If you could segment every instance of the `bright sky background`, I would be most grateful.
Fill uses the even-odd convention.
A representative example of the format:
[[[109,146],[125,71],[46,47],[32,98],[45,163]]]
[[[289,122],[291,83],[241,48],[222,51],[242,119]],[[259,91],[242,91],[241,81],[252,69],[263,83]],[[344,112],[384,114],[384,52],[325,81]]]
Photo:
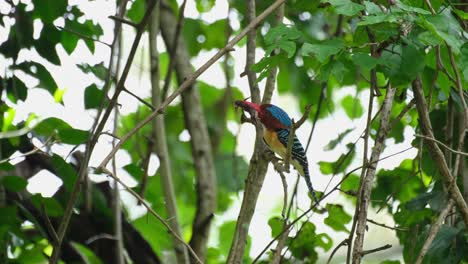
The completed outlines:
[[[96,111],[84,111],[83,96],[84,88],[97,80],[81,71],[74,65],[84,62],[92,65],[103,61],[108,64],[109,48],[96,42],[96,53],[92,55],[81,40],[71,57],[60,47],[56,47],[62,62],[61,66],[50,65],[33,51],[20,51],[20,60],[26,58],[36,59],[47,66],[61,89],[66,89],[63,99],[65,107],[55,103],[53,97],[44,89],[29,89],[27,101],[18,103],[15,123],[23,120],[31,113],[35,113],[42,118],[53,116],[59,117],[79,129],[89,129]],[[318,122],[308,153],[307,152],[314,188],[322,192],[330,180],[330,176],[321,176],[317,161],[334,161],[342,153],[346,151],[345,143],[354,142],[365,128],[365,116],[351,122],[342,109],[337,109],[334,114]],[[271,232],[267,222],[273,212],[280,217],[283,195],[280,177],[270,166],[257,206],[256,212],[251,224],[252,244],[251,254],[254,258],[269,241]],[[96,1],[70,0],[70,4],[79,3],[80,7],[87,17],[103,25],[104,35],[100,40],[111,44],[113,23],[107,16],[115,14],[115,1]],[[140,97],[149,97],[150,87],[147,58],[141,64],[142,52],[147,52],[148,46],[147,34],[143,36],[126,86]],[[380,227],[370,225],[366,237],[365,248],[374,248],[388,243],[395,246],[392,250],[367,256],[365,260],[389,258],[383,254],[393,253],[394,259],[401,257],[401,249],[394,233]],[[61,184],[61,180],[46,171],[42,171],[29,180],[28,190],[33,193],[39,192],[46,196],[51,196]],[[244,71],[245,63],[245,47],[235,49],[232,55],[236,60],[233,85],[240,88],[246,97],[250,94],[246,77],[240,79],[240,73]],[[250,124],[242,125],[237,152],[249,160],[253,150],[255,129]],[[275,92],[272,102],[282,108],[297,120],[302,114],[299,110],[296,99],[292,95],[279,96]],[[199,78],[217,87],[225,87],[225,82],[219,62],[209,69]],[[102,136],[93,154],[90,166],[97,166],[111,149],[111,137]],[[313,215],[311,220],[317,227],[317,233],[327,232],[334,240],[335,246],[348,235],[343,232],[335,232],[323,223],[323,215]],[[201,18],[209,22],[224,18],[227,13],[227,0],[217,0],[214,8],[208,13],[202,14]],[[242,199],[242,194],[236,198],[233,206],[224,214],[215,216],[215,225],[221,225],[228,220],[236,220]],[[402,160],[416,156],[416,150],[412,150],[380,162],[378,167],[390,169],[399,165]],[[118,101],[122,105],[121,112],[124,115],[136,110],[138,102],[123,92]],[[324,146],[348,128],[357,128],[346,137],[344,142],[333,151],[324,151]],[[145,213],[144,209],[136,205],[135,199],[128,194],[122,193],[126,206],[131,208],[130,217],[135,218]],[[324,203],[343,203],[348,214],[353,215],[355,207],[338,193],[333,193]],[[382,157],[395,153],[410,147],[410,140],[400,144],[393,144],[393,140],[389,140]],[[299,206],[306,210],[310,202],[305,182],[301,179],[299,187]],[[392,218],[383,212],[377,215],[371,209],[369,218],[390,226],[394,225]],[[124,62],[128,53],[130,44],[133,40],[133,30],[124,25]],[[196,69],[210,58],[217,51],[203,52],[191,61]],[[312,123],[308,121],[296,133],[305,146]],[[354,95],[354,87],[348,87],[340,90],[329,99],[338,102],[346,95]],[[185,17],[199,18],[200,14],[196,10],[194,1],[187,1]],[[126,151],[118,151],[117,156],[117,164],[122,167],[131,161]],[[357,159],[349,168],[354,168],[362,164],[362,141],[357,144]],[[54,145],[51,150],[63,156],[69,155],[71,147]],[[117,175],[133,186],[135,181],[120,168]],[[291,193],[296,177],[295,171],[288,178],[289,193]],[[151,163],[150,174],[156,170],[159,164],[155,155]],[[8,32],[0,26],[0,42],[7,38]],[[231,13],[233,26],[236,30],[239,26],[235,13]],[[361,102],[368,102],[368,90],[360,94]],[[405,139],[410,139],[415,132],[408,128],[405,131]],[[215,247],[218,242],[216,234],[212,233],[210,244]],[[4,72],[10,61],[0,62],[0,72]],[[230,131],[237,131],[238,124],[233,122],[228,124]],[[322,260],[326,260],[331,252],[318,252]],[[263,51],[257,50],[257,61],[263,56]],[[112,131],[112,119],[104,130]],[[329,188],[339,181],[341,177],[335,177]],[[9,6],[0,2],[0,10]],[[59,19],[55,25],[63,25],[63,20]],[[95,176],[95,180],[105,180],[100,176]],[[40,29],[40,23],[35,23],[35,28]],[[187,140],[188,134],[183,134],[182,138]],[[164,47],[163,42],[159,39],[160,47]],[[367,103],[362,104],[366,112]],[[20,162],[21,157],[12,162]],[[6,60],[0,57],[0,61]]]

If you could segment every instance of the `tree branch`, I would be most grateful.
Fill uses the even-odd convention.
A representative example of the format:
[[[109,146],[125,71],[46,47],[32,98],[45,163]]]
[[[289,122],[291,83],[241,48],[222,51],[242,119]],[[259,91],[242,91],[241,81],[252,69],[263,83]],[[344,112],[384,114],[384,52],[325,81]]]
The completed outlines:
[[[429,140],[435,142],[451,152],[452,152],[459,155],[468,156],[468,153],[463,152],[455,150],[446,145],[442,142],[438,140],[437,139],[422,135],[418,134],[415,134],[415,137],[424,138],[422,139]]]
[[[157,153],[160,163],[159,171],[165,204],[170,226],[179,237],[182,237],[182,229],[180,225],[177,210],[177,206],[172,174],[171,165],[166,134],[165,120],[163,115],[158,115],[152,122],[152,131],[151,138],[154,142],[149,148],[149,153],[153,152]],[[162,100],[160,82],[159,53],[157,43],[157,37],[160,26],[160,6],[157,6],[154,12],[153,17],[149,25],[149,39],[151,79],[151,101],[153,105],[159,105]],[[179,242],[176,238],[173,241],[177,263],[182,264],[189,263],[189,258],[187,250],[183,243]],[[176,54],[177,40],[173,46],[172,54]],[[171,54],[171,64],[174,58]],[[182,8],[179,12],[184,13]],[[185,0],[182,6],[185,6]]]
[[[354,241],[353,254],[353,263],[358,264],[360,263],[363,256],[363,245],[366,227],[367,217],[367,212],[370,202],[370,197],[373,183],[376,171],[377,162],[373,162],[379,160],[380,155],[383,150],[385,140],[388,132],[389,120],[396,88],[392,88],[389,84],[383,104],[381,115],[381,120],[379,128],[371,154],[370,163],[366,165],[366,174],[362,182],[357,206],[358,210],[356,230],[356,237]]]
[[[380,251],[388,249],[392,247],[392,245],[388,244],[385,245],[374,249],[368,250],[366,250],[362,251],[361,255],[364,256],[368,254],[374,253]]]
[[[223,48],[220,50],[211,58],[190,76],[186,78],[184,82],[180,85],[178,89],[165,100],[149,115],[125,135],[124,135],[118,143],[112,150],[103,160],[98,167],[105,167],[115,153],[119,150],[122,145],[140,129],[158,115],[162,113],[167,106],[184,91],[191,87],[191,86],[198,77],[210,67],[227,52],[231,51],[234,45],[238,43],[245,35],[256,27],[272,12],[281,4],[287,0],[278,0],[271,5],[261,14],[250,23],[235,37]]]
[[[455,201],[458,208],[462,216],[466,226],[468,226],[468,207],[455,181],[445,160],[443,153],[435,141],[430,140],[427,144],[428,149],[439,170],[445,185],[450,195]],[[419,123],[422,133],[429,138],[434,138],[431,122],[429,116],[422,86],[420,79],[418,78],[412,82],[412,87],[419,116]]]
[[[429,248],[436,236],[445,219],[451,210],[455,203],[453,199],[450,199],[447,205],[441,213],[436,221],[431,227],[429,231],[428,236],[425,241],[415,262],[415,264],[421,264]]]
[[[163,224],[170,234],[181,243],[183,243],[186,248],[188,249],[192,256],[197,262],[198,263],[203,263],[198,257],[191,247],[180,237],[176,234],[176,233],[170,226],[148,203],[136,192],[131,188],[129,187],[116,176],[112,172],[105,168],[101,168],[102,171],[111,177],[124,187],[127,191],[139,201],[140,201],[143,206],[154,216],[155,216],[158,221]]]

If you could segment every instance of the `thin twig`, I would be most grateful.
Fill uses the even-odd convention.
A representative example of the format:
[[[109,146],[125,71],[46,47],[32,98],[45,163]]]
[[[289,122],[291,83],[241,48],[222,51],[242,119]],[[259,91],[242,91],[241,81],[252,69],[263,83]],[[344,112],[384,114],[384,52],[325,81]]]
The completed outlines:
[[[134,128],[121,138],[119,142],[103,160],[98,167],[105,167],[109,161],[126,141],[145,125],[164,110],[170,103],[184,91],[190,87],[196,79],[220,58],[227,52],[249,32],[255,28],[259,24],[272,12],[280,5],[286,0],[278,0],[272,4],[243,30],[235,37],[223,48],[220,50],[211,58],[181,84],[177,90],[173,93],[157,107],[155,111],[154,111],[143,120],[138,123]]]
[[[361,252],[361,256],[365,256],[365,255],[388,249],[392,247],[392,245],[388,244],[385,245],[374,249],[369,250],[365,250]]]
[[[327,264],[329,264],[331,261],[334,255],[335,255],[339,248],[343,247],[341,246],[347,246],[348,244],[348,240],[349,242],[348,238],[347,238],[343,240],[335,247],[330,255],[330,256],[327,261]]]
[[[428,234],[428,236],[425,241],[415,262],[415,264],[421,264],[423,260],[438,232],[444,222],[445,219],[451,210],[455,203],[453,199],[450,199],[447,204],[447,205],[444,209],[440,214],[438,218],[434,224],[432,224]]]
[[[123,18],[116,16],[112,15],[107,17],[113,20],[117,21],[121,23],[129,25],[135,28],[138,28],[139,26],[139,24],[133,22]]]
[[[52,239],[52,243],[56,246],[59,241],[59,238],[46,212],[46,209],[43,203],[41,203],[41,212],[45,221],[45,225]]]
[[[367,215],[370,202],[370,198],[372,190],[372,187],[376,172],[376,168],[378,163],[374,161],[379,159],[384,147],[384,142],[388,133],[389,122],[391,110],[393,105],[393,101],[396,89],[390,86],[390,83],[387,87],[386,95],[383,104],[381,116],[381,120],[372,151],[369,164],[365,163],[366,171],[365,177],[361,181],[361,186],[358,198],[357,209],[357,215],[355,218],[357,223],[356,228],[356,237],[354,241],[353,251],[353,255],[352,257],[353,263],[360,264],[363,254],[363,248],[366,225]]]
[[[371,219],[367,218],[367,222],[369,222],[382,227],[385,228],[393,230],[402,231],[408,231],[408,229],[407,228],[393,227],[386,225],[382,223],[379,223]]]
[[[437,139],[422,135],[418,134],[415,134],[415,137],[417,137],[432,141],[433,141],[442,146],[446,149],[456,154],[462,155],[464,156],[468,156],[468,153],[463,152],[455,150],[446,145],[442,142],[438,140]]]
[[[115,175],[112,172],[105,168],[100,168],[102,171],[111,177],[115,180],[121,185],[141,203],[160,223],[162,223],[172,236],[181,243],[185,244],[184,245],[189,251],[195,260],[199,263],[203,263],[198,257],[191,247],[180,237],[179,237],[166,221],[166,220],[157,213],[140,195],[127,185],[123,182]]]
[[[156,109],[149,103],[143,99],[132,92],[126,88],[124,86],[123,91],[127,93],[136,99],[143,104],[149,108],[153,111]]]

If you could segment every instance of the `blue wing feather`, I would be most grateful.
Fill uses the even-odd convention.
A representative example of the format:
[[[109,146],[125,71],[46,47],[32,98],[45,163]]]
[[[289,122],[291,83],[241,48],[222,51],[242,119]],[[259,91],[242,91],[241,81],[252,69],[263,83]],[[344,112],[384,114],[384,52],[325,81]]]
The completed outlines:
[[[278,120],[284,125],[288,127],[292,126],[291,125],[291,120],[287,113],[285,111],[278,107],[274,105],[270,105],[267,109],[272,115],[274,117]]]

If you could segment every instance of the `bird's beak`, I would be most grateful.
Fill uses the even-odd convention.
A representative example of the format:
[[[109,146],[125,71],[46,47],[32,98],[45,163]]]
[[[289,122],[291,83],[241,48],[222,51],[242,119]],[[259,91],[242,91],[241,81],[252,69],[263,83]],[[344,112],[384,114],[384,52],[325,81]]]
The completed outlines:
[[[246,99],[242,100],[239,100],[235,101],[235,104],[236,108],[238,107],[249,113],[252,116],[254,116],[256,111],[257,111],[257,105],[253,103],[246,101]]]

